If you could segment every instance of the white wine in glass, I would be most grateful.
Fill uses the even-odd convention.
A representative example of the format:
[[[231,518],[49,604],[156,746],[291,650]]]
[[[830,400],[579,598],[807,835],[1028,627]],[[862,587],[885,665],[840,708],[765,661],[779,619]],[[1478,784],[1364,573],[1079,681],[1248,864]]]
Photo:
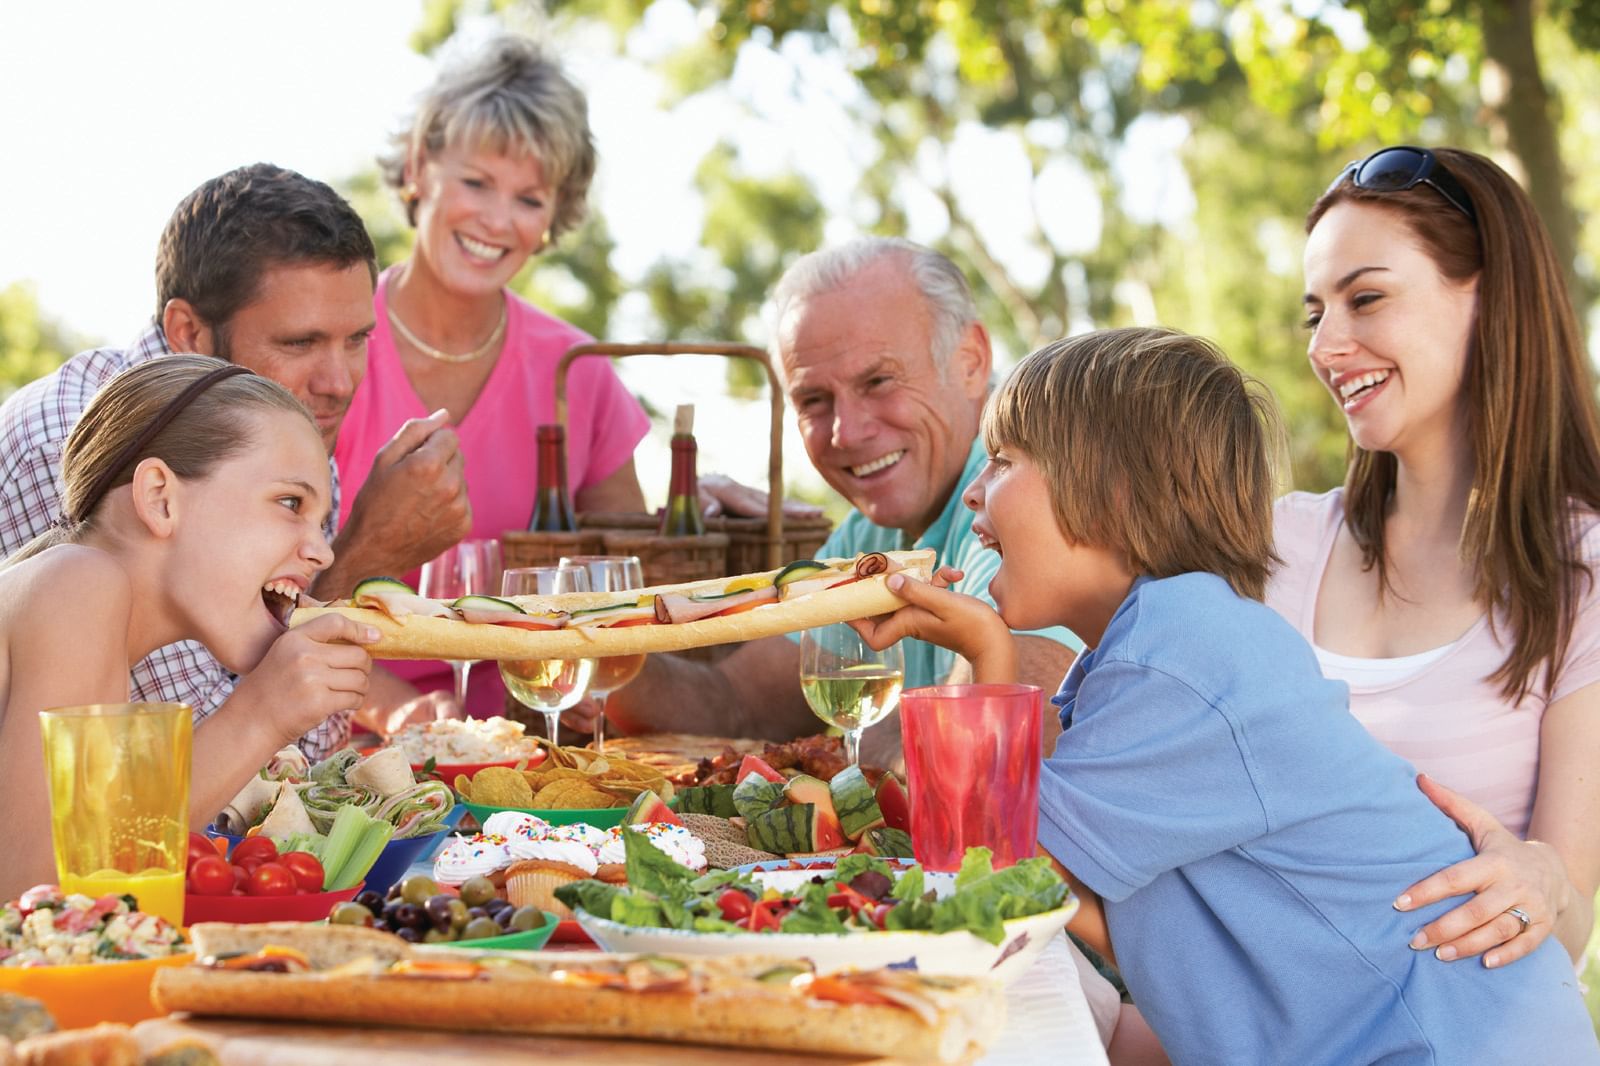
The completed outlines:
[[[562,557],[559,564],[578,566],[588,571],[591,592],[620,592],[644,587],[641,564],[638,556],[602,555]],[[605,657],[597,660],[594,675],[589,685],[589,695],[599,702],[602,711],[595,717],[592,745],[597,750],[604,750],[605,708],[609,695],[632,681],[643,668],[645,653]]]
[[[543,715],[551,744],[557,743],[560,714],[579,702],[587,692],[595,667],[595,659],[540,659],[519,661],[500,661],[499,668],[506,688],[518,703]],[[587,573],[580,567],[560,565],[506,569],[502,579],[502,596],[541,596],[590,591]]]
[[[847,625],[839,624],[806,631],[801,638],[801,687],[809,706],[820,719],[843,731],[848,764],[858,766],[860,737],[865,730],[888,716],[897,707],[904,680],[904,658],[898,643],[883,651],[874,651]]]

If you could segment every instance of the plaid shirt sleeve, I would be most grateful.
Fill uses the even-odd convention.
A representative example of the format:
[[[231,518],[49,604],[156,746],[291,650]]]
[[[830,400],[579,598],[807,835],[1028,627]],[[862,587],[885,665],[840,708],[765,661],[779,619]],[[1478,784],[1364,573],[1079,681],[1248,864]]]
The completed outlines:
[[[0,408],[0,553],[7,557],[49,529],[61,512],[60,478],[62,452],[68,435],[98,389],[123,369],[170,352],[160,329],[152,324],[127,350],[97,349],[77,355],[54,372],[16,391]],[[161,648],[133,667],[129,685],[134,699],[180,702],[190,706],[196,726],[204,722],[231,696],[237,679],[198,642],[187,641]],[[301,737],[299,745],[309,758],[320,759],[349,742],[351,712],[338,712]],[[338,473],[330,461],[333,480],[333,508],[325,530],[331,542],[338,509]]]

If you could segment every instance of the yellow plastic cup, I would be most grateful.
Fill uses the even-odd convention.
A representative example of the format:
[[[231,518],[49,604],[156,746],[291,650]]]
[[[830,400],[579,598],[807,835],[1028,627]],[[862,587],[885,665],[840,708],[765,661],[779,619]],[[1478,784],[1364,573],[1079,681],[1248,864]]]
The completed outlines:
[[[128,893],[136,897],[140,910],[182,925],[192,741],[191,708],[179,703],[126,703],[53,708],[39,714],[50,798],[53,845],[60,885],[65,892],[97,896]]]

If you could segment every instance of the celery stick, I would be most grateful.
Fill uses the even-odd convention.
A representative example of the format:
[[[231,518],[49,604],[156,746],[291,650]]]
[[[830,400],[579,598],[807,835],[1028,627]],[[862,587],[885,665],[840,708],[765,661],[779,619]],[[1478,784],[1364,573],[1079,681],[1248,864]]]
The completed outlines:
[[[338,810],[324,846],[325,889],[331,891],[347,889],[360,882],[375,862],[392,835],[393,827],[390,823],[374,819],[352,804]]]

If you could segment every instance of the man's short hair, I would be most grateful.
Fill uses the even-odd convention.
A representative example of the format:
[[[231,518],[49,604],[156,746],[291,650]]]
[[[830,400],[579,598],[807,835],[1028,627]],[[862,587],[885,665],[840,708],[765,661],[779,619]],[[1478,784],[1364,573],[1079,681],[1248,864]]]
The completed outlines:
[[[204,323],[223,335],[233,316],[257,297],[262,277],[271,269],[286,265],[324,265],[342,268],[365,262],[376,285],[376,250],[358,213],[329,186],[278,166],[260,163],[231,171],[202,184],[182,201],[163,230],[158,249],[156,276],[158,323],[169,300],[182,299],[192,305]]]
[[[1036,463],[1046,483],[1057,525],[1068,542],[1124,553],[1133,572],[1158,578],[1203,571],[1224,577],[1239,595],[1260,600],[1273,565],[1272,507],[1276,491],[1274,460],[1278,421],[1270,394],[1206,340],[1166,329],[1128,328],[1100,331],[1052,343],[1022,360],[990,399],[983,418],[983,439],[991,454],[1011,448]]]
[[[795,261],[782,275],[773,293],[775,338],[792,306],[814,296],[841,289],[856,275],[880,260],[892,257],[902,262],[911,281],[924,296],[932,325],[931,356],[942,374],[968,326],[978,321],[977,308],[967,281],[958,267],[946,256],[908,240],[894,237],[863,237],[835,247],[812,252]],[[773,354],[777,362],[782,363],[775,340]]]

